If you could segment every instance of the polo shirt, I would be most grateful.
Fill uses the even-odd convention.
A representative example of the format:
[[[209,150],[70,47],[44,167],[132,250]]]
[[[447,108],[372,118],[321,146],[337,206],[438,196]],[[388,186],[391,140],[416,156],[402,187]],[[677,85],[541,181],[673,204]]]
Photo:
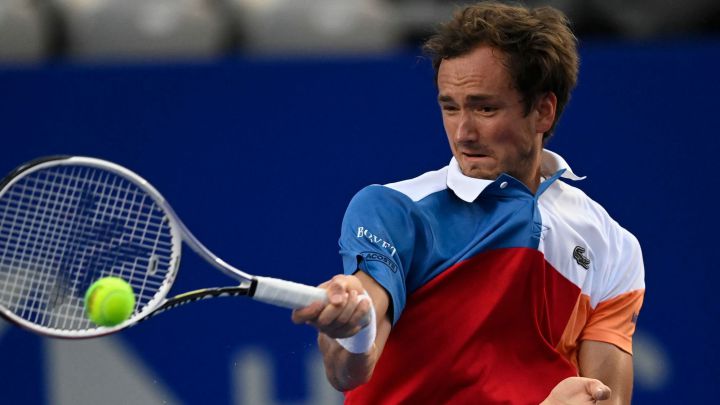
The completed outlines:
[[[486,404],[539,404],[560,380],[578,374],[577,351],[581,340],[608,342],[632,354],[632,337],[644,294],[644,268],[639,244],[635,237],[613,220],[600,205],[564,180],[581,180],[560,155],[544,149],[541,164],[542,181],[535,195],[514,177],[502,173],[495,181],[464,177],[454,157],[447,166],[406,181],[366,187],[356,194],[345,213],[339,244],[346,275],[361,270],[375,279],[390,296],[393,327],[370,381],[346,393],[346,403],[378,404],[421,403]]]

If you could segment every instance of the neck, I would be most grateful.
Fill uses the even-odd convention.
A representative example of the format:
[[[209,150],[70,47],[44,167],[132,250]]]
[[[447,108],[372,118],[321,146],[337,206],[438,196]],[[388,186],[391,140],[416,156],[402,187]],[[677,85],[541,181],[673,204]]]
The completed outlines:
[[[510,174],[525,185],[534,195],[539,188],[541,176],[541,169],[542,147],[536,152],[531,153],[524,161],[525,163],[522,173]]]
[[[518,179],[521,181],[525,184],[532,193],[532,194],[536,194],[540,184],[541,175],[538,167],[538,170],[532,174],[529,178],[525,179]]]

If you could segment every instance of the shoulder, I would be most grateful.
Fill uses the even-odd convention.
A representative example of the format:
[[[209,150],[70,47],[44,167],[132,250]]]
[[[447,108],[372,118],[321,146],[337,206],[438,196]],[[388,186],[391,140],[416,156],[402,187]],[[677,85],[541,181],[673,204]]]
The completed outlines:
[[[560,217],[565,221],[577,224],[581,230],[583,225],[596,230],[607,236],[611,232],[615,232],[620,231],[627,234],[630,239],[637,241],[630,233],[619,225],[610,215],[602,205],[594,200],[580,189],[562,181],[557,181],[554,185],[547,190],[547,198],[541,200],[543,206],[555,215]]]
[[[412,209],[415,203],[439,191],[446,189],[447,167],[434,171],[427,172],[414,178],[383,185],[370,185],[360,190],[351,200],[350,207],[354,208],[369,209],[373,207],[382,207],[385,209],[399,208]]]
[[[629,291],[644,289],[644,267],[640,244],[635,236],[622,226],[599,204],[578,188],[558,180],[540,200],[540,206],[543,217],[543,222],[550,230],[548,236],[544,241],[544,249],[549,260],[559,271],[582,288],[583,292],[590,296],[593,307],[599,302],[612,298]],[[584,261],[585,266],[581,265],[578,260]]]
[[[419,201],[430,195],[447,188],[447,167],[438,170],[427,172],[417,177],[402,181],[387,184],[384,186],[403,194],[415,202]]]

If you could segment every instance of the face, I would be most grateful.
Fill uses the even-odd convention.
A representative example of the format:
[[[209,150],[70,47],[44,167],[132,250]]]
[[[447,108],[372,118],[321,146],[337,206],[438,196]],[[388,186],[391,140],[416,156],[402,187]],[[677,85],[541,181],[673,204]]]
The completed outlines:
[[[442,112],[444,126],[452,152],[463,173],[470,177],[494,180],[502,173],[506,173],[525,183],[533,192],[537,189],[542,148],[542,134],[550,128],[554,117],[556,98],[551,92],[541,98],[526,115],[522,95],[514,89],[507,69],[503,64],[504,55],[501,51],[485,46],[480,46],[467,54],[441,61],[438,72],[439,102]]]

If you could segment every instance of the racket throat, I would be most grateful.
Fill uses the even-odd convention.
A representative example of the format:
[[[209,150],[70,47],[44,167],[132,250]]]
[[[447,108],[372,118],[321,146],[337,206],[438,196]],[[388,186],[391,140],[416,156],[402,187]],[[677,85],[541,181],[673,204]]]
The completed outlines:
[[[256,290],[257,290],[258,282],[257,278],[253,278],[250,280],[250,284],[248,292],[248,296],[250,297],[255,298]]]

